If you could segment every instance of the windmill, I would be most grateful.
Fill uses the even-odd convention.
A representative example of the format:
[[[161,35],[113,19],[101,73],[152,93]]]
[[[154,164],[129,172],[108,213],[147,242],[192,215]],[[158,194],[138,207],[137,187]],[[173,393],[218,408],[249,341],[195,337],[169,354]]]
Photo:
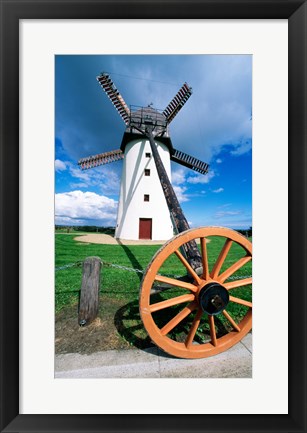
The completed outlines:
[[[97,78],[100,85],[120,115],[126,126],[121,145],[119,149],[80,159],[78,163],[82,170],[88,169],[120,160],[124,160],[122,175],[115,237],[121,239],[142,239],[163,240],[170,239],[174,232],[178,233],[190,228],[181,208],[170,181],[170,160],[205,175],[208,171],[208,164],[174,148],[169,135],[169,125],[185,104],[192,94],[192,89],[187,83],[183,84],[174,97],[163,111],[153,108],[151,103],[146,107],[128,106],[108,73],[103,72]],[[199,256],[196,244],[192,250],[187,252],[188,256]]]
[[[192,94],[192,89],[185,82],[163,112],[153,108],[151,103],[148,107],[128,107],[108,74],[104,72],[96,78],[122,118],[126,126],[120,149],[81,159],[78,163],[83,170],[124,159],[116,232],[115,237],[146,237],[165,236],[168,240],[155,254],[145,270],[141,283],[139,305],[141,319],[151,339],[162,349],[171,355],[183,358],[200,358],[214,355],[224,351],[240,341],[250,330],[252,326],[251,276],[244,274],[244,267],[250,265],[252,258],[252,246],[250,241],[240,234],[231,229],[220,227],[204,227],[190,229],[170,181],[170,160],[174,161],[197,172],[205,175],[208,171],[208,164],[174,148],[169,135],[169,125]],[[174,276],[165,275],[164,263],[172,256],[177,258],[183,266],[183,274]],[[214,249],[206,248],[210,237],[214,240],[219,237],[223,245],[217,257]],[[232,317],[233,305],[239,305],[243,312],[242,317],[236,320]],[[228,254],[234,244],[235,255]],[[227,326],[222,325],[221,318],[227,322]],[[173,229],[178,233],[173,237]],[[246,287],[247,293],[240,290]],[[238,288],[241,292],[231,291]],[[201,245],[198,249],[197,239]],[[166,291],[168,296],[162,297]]]

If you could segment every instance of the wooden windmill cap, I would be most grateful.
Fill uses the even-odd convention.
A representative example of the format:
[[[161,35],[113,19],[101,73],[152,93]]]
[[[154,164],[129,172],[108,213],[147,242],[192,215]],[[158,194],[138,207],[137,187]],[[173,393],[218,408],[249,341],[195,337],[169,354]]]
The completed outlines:
[[[155,136],[158,141],[166,145],[172,155],[174,153],[174,149],[172,143],[168,134],[168,123],[166,118],[164,114],[160,111],[150,106],[144,107],[133,107],[132,105],[130,113],[130,120],[123,137],[120,149],[124,151],[127,144],[129,142],[136,139],[140,139],[141,136],[146,137],[145,133],[141,133],[140,129],[145,131],[146,125],[152,125]]]

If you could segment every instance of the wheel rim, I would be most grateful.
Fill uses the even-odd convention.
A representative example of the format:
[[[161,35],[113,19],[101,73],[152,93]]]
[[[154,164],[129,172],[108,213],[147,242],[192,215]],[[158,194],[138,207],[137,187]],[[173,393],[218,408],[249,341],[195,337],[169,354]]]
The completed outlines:
[[[204,227],[189,230],[177,235],[160,248],[148,266],[143,278],[140,291],[140,313],[144,326],[154,343],[166,352],[174,356],[184,358],[201,358],[211,356],[224,351],[240,341],[252,328],[251,275],[252,245],[250,241],[234,230],[218,227]],[[203,271],[200,276],[194,271],[184,257],[180,250],[183,245],[192,240],[199,240],[200,250],[202,258]],[[174,261],[174,256],[189,278],[183,275],[171,276],[165,275],[164,269]],[[170,287],[162,292],[155,290],[156,286],[161,284]],[[243,274],[248,270],[248,275]],[[214,241],[211,247],[210,241]]]

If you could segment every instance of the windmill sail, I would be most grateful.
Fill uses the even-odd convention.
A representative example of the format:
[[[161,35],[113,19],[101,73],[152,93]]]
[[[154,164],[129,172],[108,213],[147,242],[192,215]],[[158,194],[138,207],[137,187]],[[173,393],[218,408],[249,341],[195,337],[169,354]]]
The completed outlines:
[[[120,160],[124,158],[124,154],[119,148],[118,150],[107,152],[84,158],[80,159],[78,162],[78,164],[82,170],[89,169],[95,167],[113,162]]]
[[[171,156],[171,160],[189,168],[202,174],[206,174],[208,171],[209,166],[208,164],[201,161],[196,158],[189,155],[183,152],[179,151],[175,149],[174,153]]]
[[[113,104],[124,121],[127,126],[130,118],[130,111],[126,103],[113,82],[109,74],[105,73],[101,73],[97,78],[101,86]]]
[[[192,94],[192,88],[186,83],[183,84],[183,85],[175,96],[170,102],[163,112],[168,122],[171,122],[173,119],[178,113],[187,101]]]

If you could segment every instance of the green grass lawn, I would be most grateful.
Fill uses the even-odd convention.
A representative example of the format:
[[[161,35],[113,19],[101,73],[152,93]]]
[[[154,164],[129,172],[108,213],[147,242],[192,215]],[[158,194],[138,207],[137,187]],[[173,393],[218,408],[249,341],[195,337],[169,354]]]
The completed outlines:
[[[108,263],[119,265],[133,269],[145,270],[148,264],[159,247],[158,245],[150,246],[137,245],[135,246],[113,245],[91,244],[75,241],[73,236],[58,233],[55,237],[55,269],[60,268],[68,264],[72,264],[76,263],[78,265],[55,271],[55,297],[56,311],[58,311],[66,305],[74,302],[78,299],[81,286],[82,268],[81,262],[87,257],[92,256],[96,256],[100,257],[103,263],[107,263],[102,267],[102,276],[101,293],[105,294],[111,297],[126,299],[129,296],[138,297],[139,291],[140,281],[142,274],[135,272],[131,272],[108,266]]]
[[[112,322],[112,317],[118,333],[132,345],[142,347],[140,343],[146,340],[146,334],[139,316],[138,307],[139,292],[142,273],[116,268],[108,264],[118,265],[132,269],[138,269],[144,271],[160,246],[138,245],[133,246],[117,245],[88,244],[74,240],[74,236],[64,234],[55,234],[55,310],[58,315],[72,308],[77,310],[82,278],[82,261],[88,256],[99,256],[104,264],[102,268],[100,295],[103,310],[108,309],[102,315]],[[180,276],[186,274],[186,270],[176,256],[172,255],[165,263],[159,273],[170,276]],[[209,259],[209,267],[213,266],[224,244],[224,239],[219,237],[211,237],[207,247]],[[240,246],[233,244],[223,266],[222,271],[244,255],[243,250]],[[248,308],[238,304],[230,303],[227,309],[234,319],[238,322],[245,314]],[[231,295],[250,301],[252,296],[250,285],[231,290]],[[155,295],[157,302],[173,296],[186,292],[186,289],[174,288]],[[231,278],[241,278],[251,276],[252,270],[251,261],[235,273]],[[209,333],[208,322],[204,319],[197,334],[202,342],[202,332]],[[177,310],[183,307],[181,306],[173,307],[165,312],[163,320],[167,321]],[[217,327],[224,328],[226,319],[220,314],[216,319]],[[74,264],[75,265],[63,269],[64,265]],[[177,330],[173,332],[181,333]],[[184,322],[181,328],[185,326]]]

